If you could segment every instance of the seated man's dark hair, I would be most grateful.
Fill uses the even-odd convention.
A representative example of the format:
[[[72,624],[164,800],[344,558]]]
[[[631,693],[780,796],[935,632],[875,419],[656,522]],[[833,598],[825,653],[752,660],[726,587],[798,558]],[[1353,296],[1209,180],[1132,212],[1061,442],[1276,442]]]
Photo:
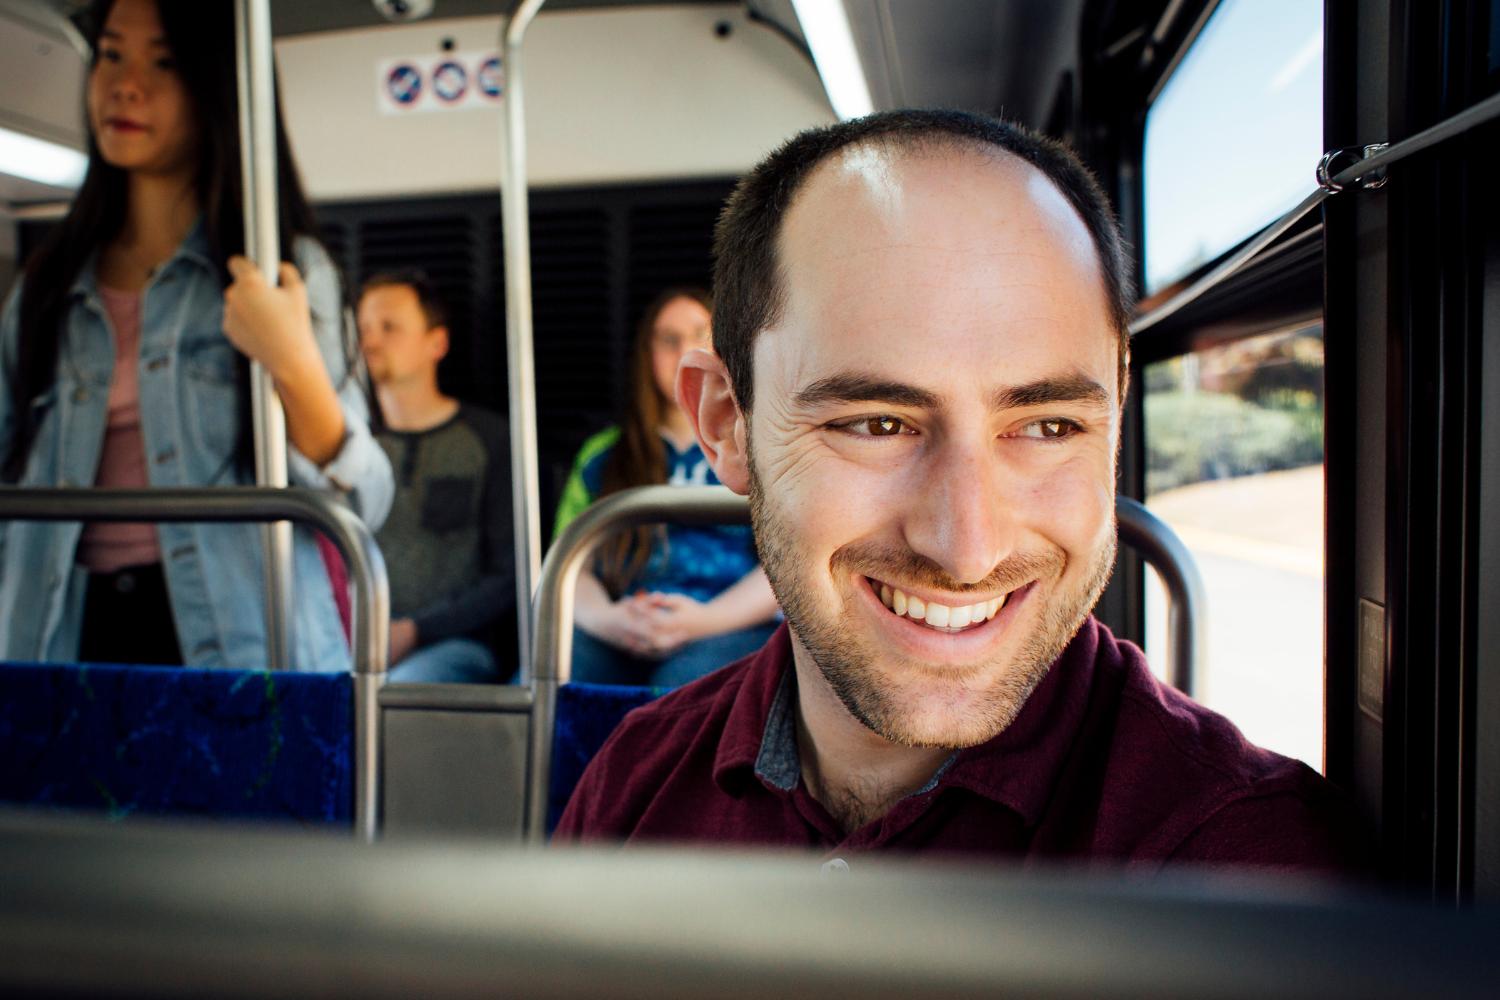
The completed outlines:
[[[1123,387],[1128,355],[1127,324],[1131,315],[1132,297],[1124,244],[1111,206],[1089,170],[1063,145],[1014,124],[960,111],[904,110],[875,113],[862,118],[802,132],[773,152],[740,181],[717,221],[714,242],[714,347],[726,366],[738,404],[748,413],[752,402],[752,355],[755,336],[777,321],[784,304],[777,244],[783,220],[802,184],[815,167],[842,148],[867,143],[914,151],[948,148],[994,148],[1021,158],[1049,177],[1074,206],[1090,232],[1097,252],[1112,319],[1119,332],[1120,379]]]
[[[432,282],[424,272],[418,269],[406,269],[378,273],[370,277],[360,286],[359,299],[372,290],[387,287],[410,287],[415,294],[429,329],[448,325],[448,311]]]

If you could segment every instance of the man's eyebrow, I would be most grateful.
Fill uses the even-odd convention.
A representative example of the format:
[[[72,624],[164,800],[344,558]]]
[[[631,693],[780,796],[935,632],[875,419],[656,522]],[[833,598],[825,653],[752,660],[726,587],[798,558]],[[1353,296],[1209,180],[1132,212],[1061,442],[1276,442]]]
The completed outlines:
[[[914,408],[935,409],[941,401],[937,394],[910,384],[857,373],[840,373],[820,379],[794,393],[794,402],[803,407],[811,407],[831,403],[877,402]]]
[[[1018,385],[1003,387],[993,393],[991,399],[992,409],[999,410],[1019,408],[1064,402],[1084,402],[1106,407],[1110,402],[1110,395],[1107,389],[1091,377],[1079,373],[1064,376],[1044,378]]]

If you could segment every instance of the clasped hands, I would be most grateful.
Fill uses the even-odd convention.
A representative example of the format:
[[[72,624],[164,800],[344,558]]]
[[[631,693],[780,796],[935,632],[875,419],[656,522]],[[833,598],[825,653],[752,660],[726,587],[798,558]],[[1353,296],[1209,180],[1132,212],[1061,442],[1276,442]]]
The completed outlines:
[[[711,605],[682,594],[654,592],[637,592],[612,603],[607,616],[604,640],[636,656],[649,659],[665,659],[689,643],[721,632]]]

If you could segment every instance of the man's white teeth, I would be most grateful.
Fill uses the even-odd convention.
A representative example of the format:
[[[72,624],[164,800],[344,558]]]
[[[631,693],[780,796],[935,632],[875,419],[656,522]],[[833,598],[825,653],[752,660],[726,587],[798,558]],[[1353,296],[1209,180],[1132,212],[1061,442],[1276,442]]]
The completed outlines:
[[[930,627],[948,630],[959,630],[986,622],[993,618],[1004,605],[1006,597],[1002,596],[988,601],[957,607],[950,607],[935,603],[926,602],[881,582],[878,593],[882,603],[896,614],[924,623]]]

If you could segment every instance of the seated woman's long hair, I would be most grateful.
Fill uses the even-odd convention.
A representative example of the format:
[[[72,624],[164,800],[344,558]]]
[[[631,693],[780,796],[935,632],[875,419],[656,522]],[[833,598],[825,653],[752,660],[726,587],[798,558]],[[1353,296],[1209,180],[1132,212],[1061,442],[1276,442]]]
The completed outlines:
[[[667,305],[679,298],[691,299],[712,313],[712,297],[700,287],[683,286],[666,289],[649,304],[638,325],[631,350],[626,408],[619,423],[620,435],[604,467],[600,497],[632,487],[665,483],[667,479],[666,450],[660,431],[672,402],[663,397],[653,377],[652,344],[656,322]],[[613,597],[621,597],[644,569],[654,549],[667,546],[665,530],[659,526],[643,526],[616,536],[601,545],[595,571]]]

